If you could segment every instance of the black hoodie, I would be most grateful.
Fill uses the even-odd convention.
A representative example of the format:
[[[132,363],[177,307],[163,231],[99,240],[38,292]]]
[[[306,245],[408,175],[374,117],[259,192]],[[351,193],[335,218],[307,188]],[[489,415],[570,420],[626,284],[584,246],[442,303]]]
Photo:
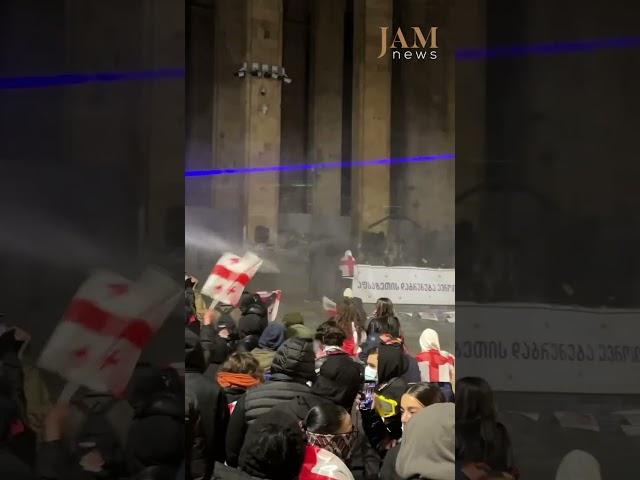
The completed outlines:
[[[187,467],[190,472],[190,478],[194,480],[207,479],[211,477],[215,461],[225,462],[225,451],[224,442],[228,421],[228,409],[225,395],[215,380],[204,375],[206,365],[204,352],[199,337],[189,330],[185,330],[185,396],[187,403],[187,410],[192,418],[186,418],[187,428],[191,428],[195,431],[187,431],[188,438],[192,438],[194,445],[191,450],[191,457]]]

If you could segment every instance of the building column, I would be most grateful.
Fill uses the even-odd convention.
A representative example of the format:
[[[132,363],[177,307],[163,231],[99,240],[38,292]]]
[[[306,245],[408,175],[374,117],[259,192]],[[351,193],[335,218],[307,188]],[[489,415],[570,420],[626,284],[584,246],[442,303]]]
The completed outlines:
[[[214,5],[214,25],[213,56],[207,60],[213,63],[213,82],[212,157],[212,167],[217,169],[242,168],[246,166],[246,144],[247,122],[245,106],[246,102],[246,79],[237,78],[234,74],[247,59],[247,31],[248,27],[247,2],[234,0],[217,0]],[[238,224],[245,224],[245,208],[244,179],[242,175],[222,175],[211,177],[211,187],[212,203],[217,212],[239,217]]]
[[[388,159],[390,155],[391,85],[391,58],[389,54],[377,59],[380,49],[380,27],[392,25],[393,0],[355,0],[354,9],[354,39],[353,126],[352,159],[356,161],[380,159]],[[390,172],[389,164],[352,168],[352,231],[358,239],[373,224],[389,215],[390,195]],[[372,232],[387,232],[387,222],[381,222]]]
[[[399,156],[408,157],[448,154],[454,152],[454,84],[453,31],[450,20],[452,8],[449,3],[430,0],[403,0],[401,24],[405,29],[415,25],[423,27],[438,26],[438,58],[434,60],[423,60],[413,59],[400,61],[398,78],[400,95],[398,108],[402,119],[401,125],[403,140],[402,150]],[[399,186],[403,191],[403,211],[407,217],[428,231],[451,231],[455,222],[455,178],[454,161],[438,161],[407,163]],[[427,25],[416,25],[416,19],[426,19]]]
[[[344,29],[345,0],[314,0],[312,7],[312,23],[311,100],[309,134],[309,160],[310,164],[334,163],[342,161],[342,117],[343,83]],[[322,217],[333,218],[340,216],[341,200],[341,167],[314,170],[312,178],[312,215],[318,219]]]
[[[246,88],[246,116],[247,120],[246,141],[246,164],[252,167],[273,166],[280,164],[281,111],[281,81],[247,75],[244,80]],[[262,64],[282,66],[283,34],[283,7],[282,0],[247,0],[247,60],[249,67],[253,61]],[[279,209],[279,171],[245,175],[246,223],[248,243],[256,242],[256,227],[261,226],[269,229],[268,243],[275,244],[277,240]]]

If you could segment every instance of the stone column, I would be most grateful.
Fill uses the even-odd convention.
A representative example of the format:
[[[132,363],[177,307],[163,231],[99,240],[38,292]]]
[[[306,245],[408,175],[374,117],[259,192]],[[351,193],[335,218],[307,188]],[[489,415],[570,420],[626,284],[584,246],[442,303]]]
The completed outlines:
[[[453,31],[450,20],[451,14],[450,3],[437,0],[402,0],[401,24],[407,32],[411,26],[429,27],[438,26],[438,59],[425,59],[395,60],[399,63],[398,88],[393,89],[399,93],[397,99],[403,139],[398,156],[406,157],[427,156],[454,153],[454,116]],[[428,231],[451,229],[454,223],[455,181],[454,162],[449,161],[408,163],[403,170],[404,175],[399,184],[405,215]]]
[[[352,159],[358,161],[363,160],[386,159],[390,157],[391,81],[391,58],[388,54],[381,58],[377,58],[380,51],[380,27],[385,26],[392,27],[393,0],[355,0],[354,9],[354,59],[353,104],[353,147]],[[352,169],[352,231],[358,238],[373,224],[389,214],[390,194],[390,170],[388,165],[365,166]],[[384,222],[371,231],[386,232],[388,223]]]
[[[212,57],[209,61],[213,62],[213,124],[212,145],[213,169],[243,168],[247,162],[246,146],[247,124],[246,106],[247,98],[247,78],[239,78],[233,75],[247,59],[247,2],[234,0],[217,0],[214,5],[214,48]],[[217,211],[224,211],[224,215],[232,215],[240,217],[238,223],[245,222],[245,200],[243,175],[223,175],[211,177],[212,204]]]
[[[343,88],[344,20],[345,0],[314,0],[312,7],[312,36],[310,134],[309,162],[313,164],[341,162],[342,158],[342,112]],[[324,217],[333,218],[340,216],[341,198],[341,168],[317,169],[312,174],[312,215],[319,220]]]
[[[279,165],[280,161],[281,105],[281,81],[273,79],[249,76],[245,77],[247,126],[246,135],[246,164],[255,167]],[[247,62],[282,66],[283,28],[283,9],[282,0],[249,0],[247,14],[248,19],[247,38]],[[255,242],[255,230],[258,225],[269,228],[269,243],[277,242],[279,207],[279,172],[275,172],[256,173],[245,175],[246,220],[247,238],[250,243]]]

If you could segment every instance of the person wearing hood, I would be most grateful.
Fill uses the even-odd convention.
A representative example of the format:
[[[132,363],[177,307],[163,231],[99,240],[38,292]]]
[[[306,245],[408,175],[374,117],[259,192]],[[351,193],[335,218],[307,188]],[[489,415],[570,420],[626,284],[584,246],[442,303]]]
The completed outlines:
[[[300,395],[275,407],[273,411],[288,413],[295,421],[303,421],[311,409],[321,404],[332,403],[341,407],[350,413],[362,385],[362,367],[347,355],[329,357],[321,368],[317,377],[310,390],[309,395]]]
[[[454,396],[453,385],[455,381],[455,356],[441,349],[438,334],[435,330],[428,328],[422,332],[419,340],[421,351],[416,357],[422,382],[428,382],[437,383],[443,391],[448,401],[454,401]]]
[[[268,324],[268,311],[258,295],[244,292],[241,298],[240,305],[241,316],[238,323],[238,327],[240,339],[238,343],[238,350],[250,352],[254,349],[258,347],[259,339]]]
[[[419,411],[407,425],[396,463],[395,469],[399,479],[444,480],[452,480],[455,475],[455,405],[451,403],[436,403]]]
[[[288,401],[299,395],[310,395],[310,389],[306,382],[313,382],[315,375],[314,353],[311,342],[298,338],[292,338],[287,340],[280,346],[275,355],[272,363],[270,380],[263,384],[248,390],[237,402],[229,423],[229,427],[226,440],[227,463],[233,467],[237,466],[238,457],[243,444],[248,426],[277,405]]]
[[[269,415],[264,415],[255,421],[248,429],[245,442],[239,456],[239,464],[237,468],[226,465],[216,464],[213,480],[247,480],[254,479],[277,480],[298,480],[305,456],[305,442],[303,433],[298,424],[285,415],[275,412]]]
[[[363,420],[363,427],[373,447],[383,456],[402,437],[402,428],[400,406],[402,397],[409,385],[403,377],[408,368],[407,358],[402,349],[401,345],[393,344],[389,345],[381,344],[377,349],[370,353],[365,370],[365,381],[376,381],[376,386],[374,392],[373,409],[362,410]]]
[[[185,333],[185,397],[188,404],[184,407],[199,421],[190,422],[188,418],[186,422],[194,427],[195,431],[186,434],[194,439],[192,448],[190,465],[187,466],[192,480],[210,479],[213,469],[214,461],[225,461],[225,454],[224,441],[227,429],[228,419],[228,411],[227,402],[224,394],[215,380],[204,375],[206,366],[204,352],[199,337],[186,328]]]
[[[283,324],[276,322],[271,322],[265,329],[260,336],[258,344],[258,348],[253,349],[251,353],[258,361],[261,368],[266,372],[270,370],[273,359],[277,350],[285,340],[285,327]]]
[[[555,480],[602,480],[600,465],[598,461],[590,454],[581,450],[573,450],[564,456],[559,465],[555,476]]]
[[[292,312],[284,315],[283,322],[286,328],[286,338],[300,338],[313,340],[313,331],[304,325],[304,318],[300,312]]]
[[[229,340],[220,335],[221,331],[226,330],[227,337],[231,336],[232,327],[228,323],[235,324],[231,318],[217,311],[208,310],[204,316],[204,320],[200,329],[200,339],[205,355],[206,368],[205,375],[209,378],[215,379],[219,368],[227,359],[233,350],[233,346]]]
[[[218,382],[225,392],[231,414],[238,399],[249,389],[257,386],[263,382],[263,371],[255,357],[249,353],[243,352],[234,352],[222,366],[219,371],[217,377]]]
[[[145,403],[137,408],[127,435],[125,451],[126,455],[129,475],[136,480],[173,480],[184,459],[184,447],[185,431],[183,399],[179,397],[173,392],[163,389],[150,397]]]
[[[379,345],[391,345],[399,346],[404,353],[405,361],[407,364],[407,370],[401,376],[409,383],[416,383],[420,381],[420,373],[417,361],[408,352],[402,336],[400,323],[397,317],[391,316],[373,318],[370,322],[367,329],[367,339],[363,345],[360,357],[364,364],[367,362],[370,353],[374,352]]]

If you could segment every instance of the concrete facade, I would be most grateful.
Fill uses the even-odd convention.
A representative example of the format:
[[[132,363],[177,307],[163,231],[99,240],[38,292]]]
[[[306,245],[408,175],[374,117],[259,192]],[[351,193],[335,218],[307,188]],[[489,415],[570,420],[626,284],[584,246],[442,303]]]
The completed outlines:
[[[194,84],[206,85],[197,74],[207,75],[202,63],[213,64],[211,111],[210,160],[198,159],[199,164],[217,168],[274,165],[292,166],[454,153],[454,74],[451,24],[452,8],[448,2],[407,0],[385,1],[320,0],[311,2],[289,0],[278,3],[212,0],[213,28],[205,32],[204,13],[198,19],[200,35],[192,34],[195,55]],[[384,165],[360,168],[288,169],[278,173],[221,176],[189,181],[188,204],[212,207],[226,215],[242,216],[250,242],[256,225],[268,226],[273,244],[282,225],[282,214],[312,215],[311,236],[336,238],[335,228],[341,215],[349,216],[353,249],[366,231],[390,234],[390,243],[405,235],[414,245],[414,251],[441,247],[425,246],[425,236],[445,233],[451,248],[438,256],[446,263],[452,264],[454,181],[453,161],[391,167]],[[439,60],[392,61],[390,54],[378,60],[381,26],[387,26],[390,32],[399,21],[406,29],[419,20],[420,26],[439,25]],[[294,83],[285,86],[254,78],[238,79],[231,74],[245,62],[283,64]],[[203,42],[214,44],[208,59],[197,43],[205,33],[211,36]],[[264,40],[264,22],[271,22],[271,30],[281,30],[279,43],[273,31]],[[414,231],[398,227],[398,221],[415,223]],[[396,220],[368,227],[390,216]],[[251,48],[260,53],[262,58],[251,58]],[[206,123],[201,120],[196,132],[204,131]],[[200,113],[201,105],[192,107]]]

